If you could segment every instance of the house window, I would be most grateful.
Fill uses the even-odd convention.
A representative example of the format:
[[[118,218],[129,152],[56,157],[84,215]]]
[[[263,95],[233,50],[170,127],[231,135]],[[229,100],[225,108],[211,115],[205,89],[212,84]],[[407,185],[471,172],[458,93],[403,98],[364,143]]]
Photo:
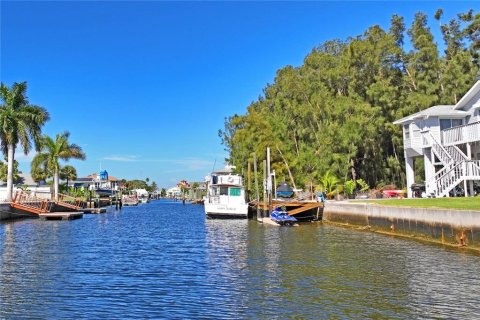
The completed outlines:
[[[454,127],[461,126],[463,123],[462,119],[440,119],[440,128],[441,130],[445,130]]]
[[[410,139],[409,124],[405,124],[407,125],[404,125],[404,130],[405,140],[406,140]]]
[[[452,119],[452,127],[462,126],[463,124],[463,123],[462,119]]]
[[[228,187],[220,187],[220,195],[228,195]]]

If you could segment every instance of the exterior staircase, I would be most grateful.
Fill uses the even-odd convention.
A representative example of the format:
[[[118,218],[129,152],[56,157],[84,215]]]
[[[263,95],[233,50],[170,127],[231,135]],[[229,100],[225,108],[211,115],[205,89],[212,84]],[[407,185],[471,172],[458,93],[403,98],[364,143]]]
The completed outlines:
[[[470,160],[456,145],[452,145],[444,147],[437,141],[433,135],[429,132],[427,137],[424,137],[431,147],[433,154],[439,159],[440,163],[443,167],[426,183],[427,189],[436,197],[441,197],[448,196],[449,194],[457,185],[466,180],[480,180],[480,160]]]

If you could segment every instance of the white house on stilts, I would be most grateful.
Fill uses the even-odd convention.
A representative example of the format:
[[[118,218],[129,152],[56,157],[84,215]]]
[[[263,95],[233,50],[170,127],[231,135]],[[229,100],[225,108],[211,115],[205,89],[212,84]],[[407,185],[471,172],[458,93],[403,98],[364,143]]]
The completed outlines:
[[[448,197],[453,189],[459,185],[464,191],[466,197],[474,195],[474,183],[480,184],[480,80],[475,85],[454,105],[437,105],[395,121],[394,124],[401,124],[403,128],[403,136],[405,155],[407,187],[408,197],[412,197],[411,185],[415,183],[414,164],[414,158],[423,157],[425,173],[425,191],[427,196],[438,197]]]

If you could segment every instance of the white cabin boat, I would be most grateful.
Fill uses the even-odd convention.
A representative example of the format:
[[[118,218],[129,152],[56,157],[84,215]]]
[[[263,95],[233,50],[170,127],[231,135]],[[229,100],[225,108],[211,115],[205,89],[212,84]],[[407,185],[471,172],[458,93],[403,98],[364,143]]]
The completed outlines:
[[[136,197],[137,198],[139,203],[148,203],[149,201],[149,194],[147,190],[145,189],[135,189],[131,192],[134,193]]]
[[[243,185],[243,177],[233,173],[234,166],[228,166],[224,169],[213,172],[205,178],[207,185],[207,194],[204,198],[204,206],[207,217],[214,218],[247,218],[248,212],[248,205],[245,199],[245,191]]]

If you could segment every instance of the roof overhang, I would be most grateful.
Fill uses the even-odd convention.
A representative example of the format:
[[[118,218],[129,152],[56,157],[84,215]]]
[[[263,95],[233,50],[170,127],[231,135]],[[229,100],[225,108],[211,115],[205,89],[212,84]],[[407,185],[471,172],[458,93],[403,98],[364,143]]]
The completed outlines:
[[[454,108],[455,110],[462,109],[468,101],[474,97],[480,90],[480,80],[478,80],[470,89],[458,102],[455,106]]]
[[[427,119],[431,117],[448,118],[464,118],[470,114],[466,111],[450,109],[449,111],[446,107],[454,107],[452,106],[441,106],[435,106],[416,113],[398,120],[394,121],[393,124],[403,124],[413,122],[418,119]]]

